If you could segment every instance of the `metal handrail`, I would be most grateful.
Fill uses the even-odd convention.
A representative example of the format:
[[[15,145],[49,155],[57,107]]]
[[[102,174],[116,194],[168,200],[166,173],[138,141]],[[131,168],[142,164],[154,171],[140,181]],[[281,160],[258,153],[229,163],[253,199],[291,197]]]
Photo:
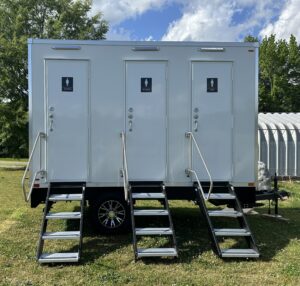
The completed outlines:
[[[123,132],[121,132],[122,144],[122,172],[124,191],[124,196],[126,201],[128,201],[129,181],[128,176],[127,158],[126,151],[125,137],[125,133]]]
[[[209,200],[210,195],[213,188],[213,183],[212,178],[205,161],[198,145],[197,141],[196,141],[192,132],[187,132],[186,135],[187,138],[191,138],[191,142],[193,142],[195,146],[199,156],[200,157],[205,169],[207,173],[209,178],[210,184],[209,190],[207,196],[204,192],[196,171],[191,169],[192,168],[187,169],[188,174],[189,173],[192,173],[195,177],[204,199],[207,200]]]
[[[42,132],[39,132],[34,142],[32,150],[30,154],[29,159],[26,166],[22,179],[21,183],[22,185],[22,189],[25,201],[26,202],[28,202],[31,196],[33,189],[35,180],[40,173],[44,173],[45,172],[44,170],[40,170],[36,172],[35,172],[30,188],[30,190],[27,195],[26,191],[25,182],[27,173],[28,173],[31,162],[36,149],[37,144],[41,138],[45,138],[46,136],[46,134]],[[40,163],[41,161],[41,150],[40,152]]]

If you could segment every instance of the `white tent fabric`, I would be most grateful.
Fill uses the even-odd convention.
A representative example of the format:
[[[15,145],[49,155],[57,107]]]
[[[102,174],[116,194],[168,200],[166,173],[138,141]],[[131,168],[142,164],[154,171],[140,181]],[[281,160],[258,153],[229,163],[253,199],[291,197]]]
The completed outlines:
[[[264,162],[272,175],[276,174],[280,176],[300,177],[300,156],[299,152],[300,144],[300,113],[259,113],[258,120],[258,135],[259,157],[259,161]]]

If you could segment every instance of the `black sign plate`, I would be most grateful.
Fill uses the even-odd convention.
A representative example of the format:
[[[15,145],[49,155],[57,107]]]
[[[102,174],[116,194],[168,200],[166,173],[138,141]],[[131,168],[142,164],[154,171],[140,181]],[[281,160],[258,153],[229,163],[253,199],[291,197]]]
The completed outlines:
[[[73,92],[73,77],[62,77],[62,91],[65,92]]]
[[[152,78],[141,78],[141,92],[152,92]]]
[[[218,92],[218,78],[207,78],[207,92]]]

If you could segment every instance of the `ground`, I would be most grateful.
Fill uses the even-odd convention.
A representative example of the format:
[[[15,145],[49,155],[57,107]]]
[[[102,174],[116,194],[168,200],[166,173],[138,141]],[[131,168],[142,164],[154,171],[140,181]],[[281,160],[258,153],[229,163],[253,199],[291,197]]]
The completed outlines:
[[[300,183],[286,183],[281,186],[291,192],[291,197],[286,201],[280,203],[280,214],[290,221],[285,221],[268,218],[261,215],[267,212],[267,205],[257,208],[258,215],[249,215],[248,218],[262,256],[259,260],[221,260],[212,251],[205,223],[197,206],[190,202],[172,201],[170,205],[173,217],[179,250],[179,256],[178,260],[170,259],[150,259],[134,262],[130,234],[115,236],[100,236],[94,233],[88,221],[88,212],[85,217],[83,248],[83,256],[80,264],[66,265],[39,265],[34,258],[40,229],[43,205],[33,210],[23,201],[20,184],[23,171],[0,169],[0,279],[0,285],[172,285],[296,285],[300,285]],[[65,208],[72,209],[74,205],[65,203]],[[60,225],[66,229],[71,229],[72,225]]]
[[[1,169],[14,170],[21,170],[25,168],[26,166],[27,160],[25,159],[16,159],[4,158],[0,158],[0,167]]]

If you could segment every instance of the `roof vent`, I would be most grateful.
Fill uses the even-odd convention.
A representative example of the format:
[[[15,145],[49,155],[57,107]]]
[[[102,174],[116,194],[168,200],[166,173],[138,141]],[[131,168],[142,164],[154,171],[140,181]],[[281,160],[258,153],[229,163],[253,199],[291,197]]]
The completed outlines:
[[[159,47],[153,46],[137,46],[131,49],[134,51],[158,51],[160,50]]]
[[[56,46],[52,47],[52,49],[57,50],[81,50],[81,46],[67,46],[63,45],[65,46]]]
[[[200,48],[199,51],[204,52],[224,52],[225,50],[225,48],[221,47],[202,47],[204,48]]]

